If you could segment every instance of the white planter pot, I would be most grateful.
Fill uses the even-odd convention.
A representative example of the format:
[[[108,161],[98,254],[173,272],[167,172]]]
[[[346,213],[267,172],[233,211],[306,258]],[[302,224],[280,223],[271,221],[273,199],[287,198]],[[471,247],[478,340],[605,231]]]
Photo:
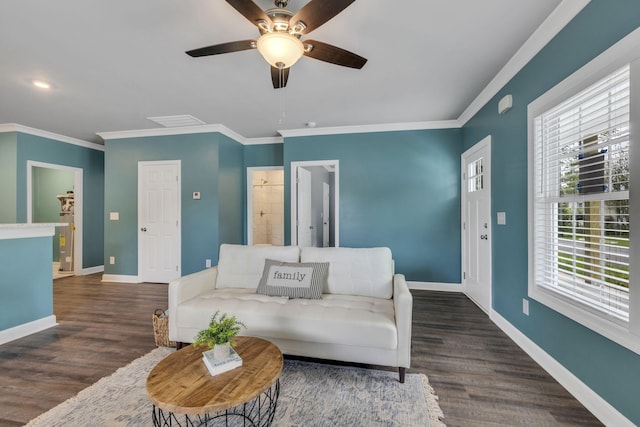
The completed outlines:
[[[230,347],[229,343],[224,343],[226,344],[218,344],[214,345],[213,352],[215,360],[216,359],[224,359],[229,357],[230,353]]]

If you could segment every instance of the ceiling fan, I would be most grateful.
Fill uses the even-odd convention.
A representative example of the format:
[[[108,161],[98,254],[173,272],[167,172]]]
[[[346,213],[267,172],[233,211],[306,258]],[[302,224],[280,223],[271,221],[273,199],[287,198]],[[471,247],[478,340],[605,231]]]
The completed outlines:
[[[253,49],[257,49],[271,66],[271,75],[274,89],[286,87],[290,68],[302,55],[319,60],[346,67],[361,69],[368,60],[358,55],[330,44],[314,40],[302,40],[301,36],[310,32],[327,22],[356,0],[311,0],[295,14],[286,9],[289,0],[274,0],[275,8],[264,11],[251,0],[225,0],[234,8],[257,27],[261,34],[259,38],[224,43],[191,50],[185,53],[193,57],[200,57]]]

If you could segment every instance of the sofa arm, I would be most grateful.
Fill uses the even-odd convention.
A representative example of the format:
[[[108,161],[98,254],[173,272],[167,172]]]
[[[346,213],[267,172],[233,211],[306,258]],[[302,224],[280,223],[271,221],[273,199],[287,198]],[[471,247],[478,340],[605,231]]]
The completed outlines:
[[[398,335],[398,363],[399,367],[409,368],[411,360],[411,344],[413,299],[403,274],[395,274],[393,279],[394,289],[394,296],[393,294],[395,316]]]
[[[212,268],[207,269],[184,276],[170,282],[168,288],[168,311],[169,339],[175,342],[177,333],[177,320],[176,315],[178,305],[203,293],[215,289],[218,271],[217,266]]]

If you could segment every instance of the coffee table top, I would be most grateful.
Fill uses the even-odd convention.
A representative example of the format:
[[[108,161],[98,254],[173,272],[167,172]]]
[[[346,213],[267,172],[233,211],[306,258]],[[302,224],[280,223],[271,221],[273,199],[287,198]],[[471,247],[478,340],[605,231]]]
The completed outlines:
[[[158,363],[150,373],[147,379],[147,392],[150,399],[158,408],[179,414],[202,414],[216,412],[232,408],[253,399],[273,385],[279,377],[283,366],[283,355],[276,345],[266,340],[253,337],[235,337],[237,345],[235,349],[243,360],[243,366],[215,376],[210,375],[202,359],[202,353],[210,348],[205,346],[197,347],[190,345],[173,353]]]

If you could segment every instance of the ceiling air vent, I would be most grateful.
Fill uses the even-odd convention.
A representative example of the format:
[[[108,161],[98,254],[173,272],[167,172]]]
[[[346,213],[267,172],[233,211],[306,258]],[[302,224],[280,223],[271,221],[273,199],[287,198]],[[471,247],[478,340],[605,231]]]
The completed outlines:
[[[173,116],[168,116],[148,117],[148,119],[165,127],[172,127],[195,126],[202,125],[206,124],[206,123],[190,115],[175,115]]]

